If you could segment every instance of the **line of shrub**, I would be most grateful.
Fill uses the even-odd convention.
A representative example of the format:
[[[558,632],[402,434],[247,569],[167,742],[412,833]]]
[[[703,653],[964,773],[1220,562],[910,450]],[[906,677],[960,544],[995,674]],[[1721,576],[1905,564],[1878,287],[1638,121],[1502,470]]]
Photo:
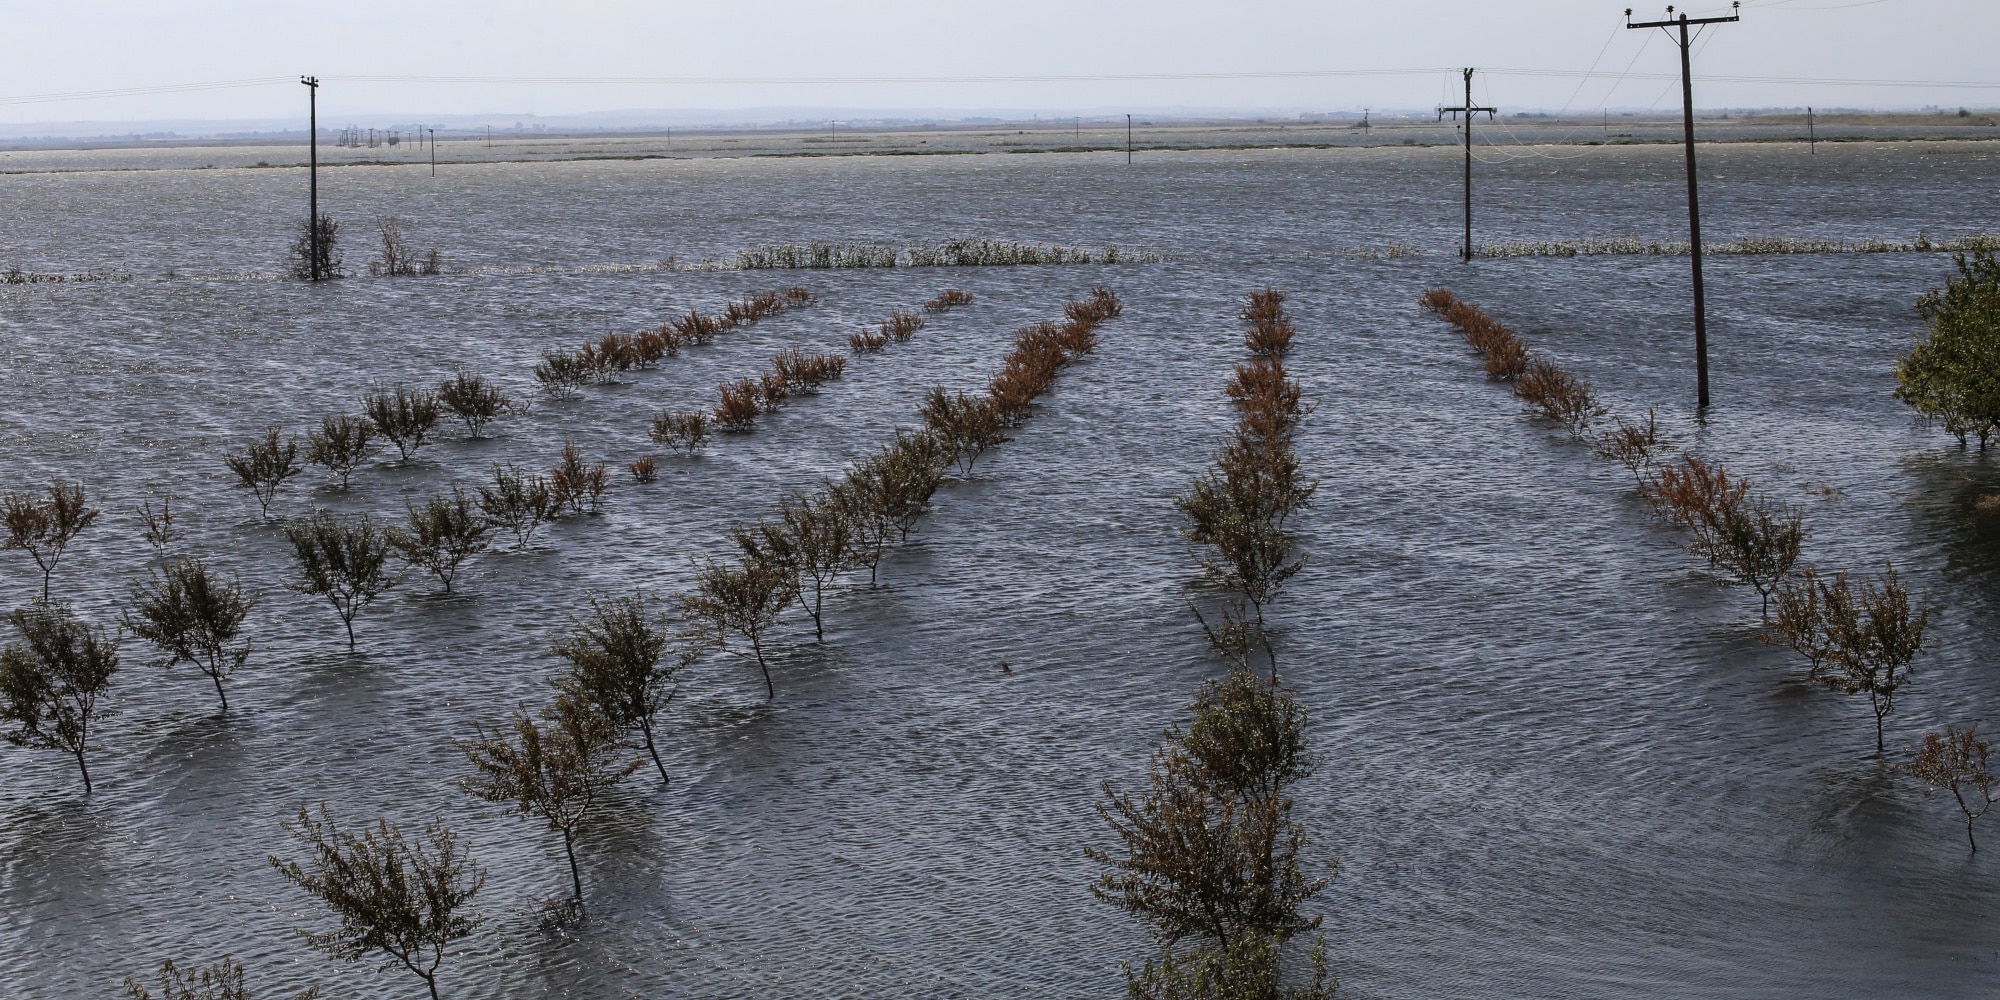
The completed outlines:
[[[745,327],[787,310],[809,305],[818,300],[808,289],[796,286],[777,291],[769,291],[729,302],[721,313],[705,314],[693,309],[659,327],[634,334],[608,333],[597,341],[585,343],[574,351],[547,350],[533,372],[540,387],[554,398],[572,398],[587,384],[609,382],[622,373],[649,368],[688,346],[706,345],[723,332]]]
[[[1587,384],[1554,366],[1533,359],[1514,381],[1515,393],[1564,426],[1573,439],[1590,441],[1596,454],[1619,462],[1629,469],[1650,512],[1687,534],[1686,546],[1726,582],[1753,588],[1760,595],[1761,637],[1768,642],[1793,648],[1809,660],[1808,680],[1842,694],[1867,694],[1874,717],[1877,755],[1885,752],[1884,722],[1921,649],[1930,609],[1921,595],[1914,601],[1892,565],[1871,579],[1853,582],[1845,571],[1828,577],[1799,560],[1808,531],[1802,510],[1755,490],[1746,478],[1730,476],[1721,466],[1689,453],[1667,459],[1668,444],[1650,410],[1642,423],[1613,416],[1610,428],[1590,434],[1610,412],[1591,398]],[[1491,362],[1495,345],[1520,342],[1502,324],[1442,288],[1425,291],[1419,304],[1453,322]],[[1541,385],[1525,396],[1521,387],[1535,378]]]

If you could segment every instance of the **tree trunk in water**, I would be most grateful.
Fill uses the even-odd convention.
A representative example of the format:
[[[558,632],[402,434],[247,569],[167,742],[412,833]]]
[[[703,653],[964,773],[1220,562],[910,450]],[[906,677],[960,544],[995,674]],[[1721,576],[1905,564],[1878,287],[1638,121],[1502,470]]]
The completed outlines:
[[[343,620],[346,630],[351,652],[355,651],[355,639],[352,627],[352,615],[344,615]]]
[[[85,760],[83,749],[78,748],[74,753],[86,787],[86,796],[92,793],[92,784]]]
[[[225,714],[228,710],[228,706],[226,697],[219,674],[211,671],[210,675],[221,703],[221,709]]]
[[[761,651],[761,645],[757,636],[752,635],[753,649],[767,685],[767,700],[775,700],[775,690],[769,670]]]
[[[566,854],[572,874],[574,896],[580,916],[584,911],[583,895],[578,864],[574,853],[573,842],[573,833],[565,827],[562,832]]]
[[[649,719],[641,718],[640,723],[645,743],[645,748],[656,765],[664,785],[670,784],[670,779],[665,771],[664,766],[656,749]]]

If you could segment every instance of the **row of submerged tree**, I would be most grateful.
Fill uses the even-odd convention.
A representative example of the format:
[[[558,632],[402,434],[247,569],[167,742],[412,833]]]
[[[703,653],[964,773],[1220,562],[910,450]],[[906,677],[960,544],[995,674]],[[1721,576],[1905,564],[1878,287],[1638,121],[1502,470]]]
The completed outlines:
[[[1226,392],[1240,417],[1209,468],[1176,501],[1202,576],[1186,595],[1211,647],[1225,665],[1225,677],[1205,682],[1192,701],[1190,722],[1171,725],[1152,759],[1146,789],[1136,794],[1118,792],[1106,782],[1099,810],[1121,841],[1118,853],[1091,848],[1087,856],[1109,866],[1091,887],[1094,895],[1143,920],[1158,952],[1135,969],[1123,963],[1129,996],[1142,1000],[1321,1000],[1335,995],[1323,933],[1305,950],[1306,972],[1288,985],[1282,953],[1291,939],[1318,928],[1322,917],[1305,915],[1304,907],[1331,882],[1334,865],[1315,873],[1303,859],[1311,839],[1293,813],[1292,789],[1320,763],[1306,739],[1307,712],[1280,682],[1264,612],[1306,561],[1287,528],[1288,518],[1307,507],[1316,483],[1301,477],[1292,437],[1306,412],[1300,388],[1282,364],[1295,332],[1276,290],[1253,292],[1242,312],[1251,361],[1238,366]]]
[[[471,768],[460,789],[540,822],[560,838],[571,877],[571,896],[546,908],[555,920],[581,918],[585,888],[574,849],[583,821],[608,790],[651,759],[664,784],[669,776],[657,744],[658,730],[686,669],[736,635],[749,640],[771,696],[776,693],[762,646],[779,614],[794,604],[805,605],[821,635],[825,592],[841,573],[876,569],[890,541],[907,539],[954,460],[969,474],[970,461],[1028,418],[1032,401],[1048,389],[1059,371],[1089,353],[1096,343],[1095,327],[1121,310],[1115,294],[1097,288],[1089,297],[1065,304],[1065,323],[1038,323],[1017,332],[1014,348],[980,397],[934,389],[924,398],[924,429],[906,433],[815,495],[786,497],[776,518],[731,529],[732,557],[703,563],[694,588],[672,602],[683,622],[678,627],[639,595],[591,599],[590,612],[552,639],[550,649],[568,665],[546,704],[533,711],[521,706],[499,727],[481,727],[459,745]],[[303,859],[269,859],[279,873],[328,906],[339,919],[338,929],[307,934],[308,944],[347,961],[375,956],[420,978],[435,998],[439,968],[451,944],[477,929],[470,905],[486,876],[450,829],[435,821],[413,836],[385,819],[358,829],[342,828],[324,806],[284,825],[305,851]],[[243,967],[227,957],[211,967],[189,970],[166,962],[158,973],[163,993],[243,981]],[[147,988],[128,979],[134,997]]]
[[[1730,475],[1722,466],[1685,451],[1672,459],[1670,443],[1650,410],[1641,422],[1614,416],[1594,395],[1587,382],[1534,352],[1504,324],[1443,288],[1425,292],[1419,303],[1454,324],[1482,359],[1489,378],[1507,383],[1533,412],[1561,426],[1570,437],[1628,468],[1649,511],[1686,534],[1685,547],[1728,583],[1752,587],[1760,597],[1760,639],[1795,650],[1808,661],[1807,681],[1835,692],[1868,697],[1879,756],[1886,752],[1885,723],[1922,650],[1931,609],[1921,595],[1914,599],[1892,565],[1870,578],[1853,578],[1845,571],[1826,574],[1799,560],[1808,531],[1802,510],[1754,489],[1746,478]],[[1993,803],[2000,786],[1986,768],[1988,742],[1978,739],[1975,727],[1947,726],[1942,733],[1929,733],[1901,767],[1935,791],[1950,792],[1966,817],[1969,842],[1973,844],[1971,823]]]
[[[824,383],[839,379],[845,372],[846,358],[810,351],[795,346],[775,355],[767,372],[722,383],[718,388],[718,403],[711,409],[664,409],[654,416],[648,428],[649,439],[676,454],[690,457],[700,454],[713,430],[747,432],[755,429],[757,417],[779,411],[795,397],[816,392]],[[906,343],[925,323],[923,315],[899,309],[874,332],[865,330],[849,336],[849,346],[855,354],[876,353],[891,343]],[[949,288],[924,304],[924,311],[938,314],[973,301],[971,294]],[[628,467],[636,478],[647,483],[656,476],[657,462],[651,455],[643,455]]]
[[[768,291],[728,302],[721,313],[706,314],[694,309],[660,326],[634,334],[608,333],[597,341],[586,342],[574,351],[546,350],[533,372],[539,386],[553,398],[574,398],[587,384],[612,382],[623,373],[651,368],[663,359],[676,356],[683,348],[710,344],[719,334],[751,326],[760,320],[815,303],[818,298],[807,288],[795,286],[776,291]]]

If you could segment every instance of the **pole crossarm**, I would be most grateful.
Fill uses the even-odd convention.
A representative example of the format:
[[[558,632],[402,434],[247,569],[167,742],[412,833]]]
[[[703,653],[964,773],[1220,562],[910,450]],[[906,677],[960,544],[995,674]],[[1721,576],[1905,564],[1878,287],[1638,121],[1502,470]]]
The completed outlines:
[[[1690,18],[1684,13],[1677,17],[1671,17],[1666,20],[1636,23],[1631,21],[1632,10],[1628,8],[1625,12],[1628,19],[1627,29],[1661,28],[1675,28],[1684,24],[1690,26],[1736,22],[1740,21],[1740,0],[1732,4],[1732,15],[1702,18]],[[1670,5],[1666,11],[1671,15],[1675,9]]]

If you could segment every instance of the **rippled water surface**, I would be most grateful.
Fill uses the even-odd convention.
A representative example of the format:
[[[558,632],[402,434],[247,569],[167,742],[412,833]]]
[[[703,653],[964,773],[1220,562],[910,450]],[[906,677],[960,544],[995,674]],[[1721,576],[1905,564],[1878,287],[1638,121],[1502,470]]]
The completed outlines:
[[[1341,864],[1323,904],[1334,966],[1350,996],[1968,996],[1992,989],[2000,883],[1991,857],[1968,855],[1954,813],[1875,761],[1865,704],[1804,686],[1794,656],[1756,642],[1754,596],[1715,584],[1638,505],[1629,476],[1525,417],[1414,297],[1444,283],[1504,318],[1628,414],[1656,406],[1675,436],[1808,511],[1808,559],[1827,569],[1895,565],[1935,601],[1934,645],[1889,721],[1902,746],[1930,727],[1993,717],[1999,527],[1972,512],[2000,475],[1888,397],[1917,296],[1951,269],[1944,255],[1725,257],[1709,262],[1715,408],[1695,424],[1683,257],[1453,261],[1458,160],[1445,148],[1080,155],[582,162],[327,170],[321,197],[359,245],[390,214],[459,273],[309,286],[270,279],[305,191],[299,170],[169,170],[0,176],[0,266],[132,280],[0,287],[0,476],[8,488],[81,477],[106,510],[65,558],[55,588],[107,624],[149,566],[133,508],[169,491],[186,506],[187,543],[258,590],[253,654],[219,717],[205,679],[128,647],[86,798],[61,755],[0,747],[0,997],[104,997],[163,958],[244,960],[260,997],[321,982],[340,998],[416,996],[415,978],[325,960],[292,934],[328,920],[264,861],[294,851],[277,824],[309,802],[350,818],[446,816],[490,869],[482,928],[441,973],[448,996],[1113,997],[1146,945],[1136,925],[1088,895],[1100,781],[1129,786],[1211,663],[1178,594],[1194,574],[1170,505],[1231,419],[1220,389],[1241,353],[1235,307],[1250,288],[1284,288],[1301,334],[1292,364],[1316,405],[1299,447],[1321,490],[1300,531],[1313,560],[1279,605],[1283,650],[1326,760],[1298,798],[1319,858]],[[450,741],[548,692],[547,638],[591,592],[674,594],[727,531],[909,427],[926,386],[981,386],[1018,328],[1099,282],[1126,300],[1096,356],[1064,373],[1027,428],[942,493],[912,541],[831,601],[823,646],[795,612],[774,645],[775,701],[750,661],[729,654],[701,662],[670,711],[667,789],[636,776],[591,821],[580,843],[591,916],[579,929],[542,931],[536,909],[568,888],[559,840],[456,791],[466,767]],[[220,456],[269,424],[298,431],[378,385],[479,370],[525,400],[540,351],[796,281],[823,300],[569,402],[543,401],[485,441],[439,440],[406,466],[381,458],[342,493],[309,473],[277,505],[398,516],[404,503],[508,460],[547,466],[567,439],[616,468],[644,451],[650,413],[699,403],[788,344],[843,350],[847,332],[955,286],[978,297],[805,401],[645,486],[619,481],[601,514],[545,528],[532,552],[484,555],[449,598],[414,576],[359,618],[360,654],[348,655],[329,608],[286,591],[288,547],[229,478]],[[1709,235],[1903,239],[1990,230],[2000,151],[1936,144],[1725,147],[1703,151]],[[1481,165],[1481,239],[1681,236],[1679,151],[1645,147]],[[1167,262],[1089,266],[761,273],[609,268],[693,259],[771,240],[932,241],[968,236],[1153,250]],[[40,575],[17,551],[0,555],[7,604],[27,601]],[[1427,248],[1417,259],[1361,260],[1340,251],[1394,240]]]

